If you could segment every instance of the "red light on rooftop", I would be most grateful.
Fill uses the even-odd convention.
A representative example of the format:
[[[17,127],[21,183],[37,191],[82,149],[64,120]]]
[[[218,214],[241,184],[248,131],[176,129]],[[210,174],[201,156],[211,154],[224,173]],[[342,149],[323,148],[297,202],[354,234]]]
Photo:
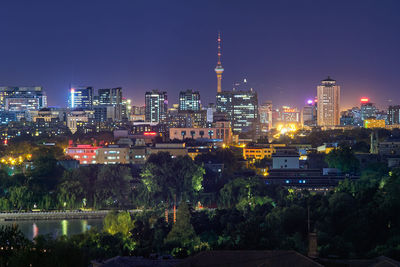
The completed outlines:
[[[158,133],[154,132],[144,132],[144,135],[147,136],[154,136]]]
[[[360,99],[360,102],[363,103],[368,103],[369,102],[369,98],[364,97]]]

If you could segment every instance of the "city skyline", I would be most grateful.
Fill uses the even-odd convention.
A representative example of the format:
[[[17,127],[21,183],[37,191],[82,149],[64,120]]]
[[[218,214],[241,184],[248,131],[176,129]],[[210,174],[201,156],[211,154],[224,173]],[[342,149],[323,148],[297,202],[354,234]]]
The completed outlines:
[[[320,81],[329,75],[335,79],[342,88],[342,110],[358,105],[361,97],[367,96],[382,109],[396,104],[400,94],[396,89],[399,70],[396,66],[400,56],[397,48],[400,43],[400,37],[393,34],[400,24],[400,20],[395,12],[399,5],[395,0],[379,6],[377,1],[337,1],[333,4],[314,1],[248,4],[222,1],[199,3],[194,7],[188,4],[172,5],[161,2],[155,11],[149,3],[135,3],[122,1],[110,7],[103,1],[97,1],[96,5],[88,3],[66,2],[59,7],[53,3],[45,1],[33,4],[26,2],[27,8],[21,8],[21,3],[3,3],[3,9],[8,11],[0,19],[2,25],[0,29],[6,40],[0,53],[4,63],[0,69],[0,82],[6,86],[16,86],[33,85],[42,86],[47,93],[50,106],[66,106],[70,83],[99,88],[122,87],[126,97],[131,98],[135,105],[144,105],[144,92],[155,89],[167,91],[170,97],[170,104],[178,102],[179,91],[190,89],[199,91],[204,103],[215,102],[216,80],[214,71],[217,60],[216,36],[219,31],[223,35],[223,65],[225,69],[222,82],[222,90],[231,90],[235,82],[246,78],[259,95],[259,101],[271,100],[276,106],[288,105],[300,108],[311,98],[316,96],[316,87]],[[17,16],[18,20],[11,19]]]

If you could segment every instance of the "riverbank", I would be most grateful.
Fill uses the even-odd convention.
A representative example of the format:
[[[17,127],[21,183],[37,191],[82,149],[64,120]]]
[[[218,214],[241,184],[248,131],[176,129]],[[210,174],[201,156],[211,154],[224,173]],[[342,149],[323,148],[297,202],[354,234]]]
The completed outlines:
[[[100,210],[98,211],[62,211],[40,212],[32,212],[10,213],[0,213],[0,221],[19,221],[40,220],[52,220],[75,219],[100,219],[105,217],[108,213],[113,210]],[[142,210],[129,210],[132,213],[139,212]]]

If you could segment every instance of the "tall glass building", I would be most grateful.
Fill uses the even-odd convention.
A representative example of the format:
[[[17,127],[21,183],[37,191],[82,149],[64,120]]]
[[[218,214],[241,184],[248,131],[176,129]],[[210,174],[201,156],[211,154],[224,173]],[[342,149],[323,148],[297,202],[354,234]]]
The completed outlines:
[[[234,133],[245,133],[251,131],[255,129],[259,122],[258,107],[258,99],[257,94],[254,90],[250,89],[249,91],[224,91],[217,94],[216,105],[216,109],[218,113],[226,113],[229,120],[231,120],[232,125],[232,129]]]
[[[118,87],[119,88],[116,88],[98,89],[98,105],[103,106],[110,106],[114,107],[114,112],[116,121],[117,120],[121,120],[122,118],[123,103],[122,92],[122,88]]]
[[[93,105],[93,87],[74,87],[70,89],[69,103],[69,107],[73,109],[78,108],[87,109],[91,109]]]
[[[189,110],[194,111],[199,111],[201,108],[200,94],[198,91],[188,90],[186,91],[181,91],[179,95],[179,110],[181,111],[185,111]]]
[[[164,91],[153,90],[153,91],[145,93],[145,118],[146,122],[160,122],[165,120],[167,115],[168,108],[168,104],[167,93]]]
[[[0,111],[4,110],[11,111],[15,111],[38,110],[47,107],[47,97],[42,87],[38,86],[30,86],[28,87],[0,87]]]

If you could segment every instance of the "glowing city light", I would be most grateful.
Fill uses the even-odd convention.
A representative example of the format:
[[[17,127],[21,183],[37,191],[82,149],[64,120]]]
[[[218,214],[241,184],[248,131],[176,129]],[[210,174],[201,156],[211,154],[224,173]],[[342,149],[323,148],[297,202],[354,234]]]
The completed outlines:
[[[308,101],[307,99],[307,104],[311,105],[312,103],[313,105],[313,100],[309,99]]]
[[[75,104],[74,102],[76,101],[74,99],[75,89],[73,88],[72,87],[70,93],[71,91],[71,108],[74,108]]]
[[[369,98],[364,97],[360,99],[360,102],[363,103],[368,103],[369,102]]]

